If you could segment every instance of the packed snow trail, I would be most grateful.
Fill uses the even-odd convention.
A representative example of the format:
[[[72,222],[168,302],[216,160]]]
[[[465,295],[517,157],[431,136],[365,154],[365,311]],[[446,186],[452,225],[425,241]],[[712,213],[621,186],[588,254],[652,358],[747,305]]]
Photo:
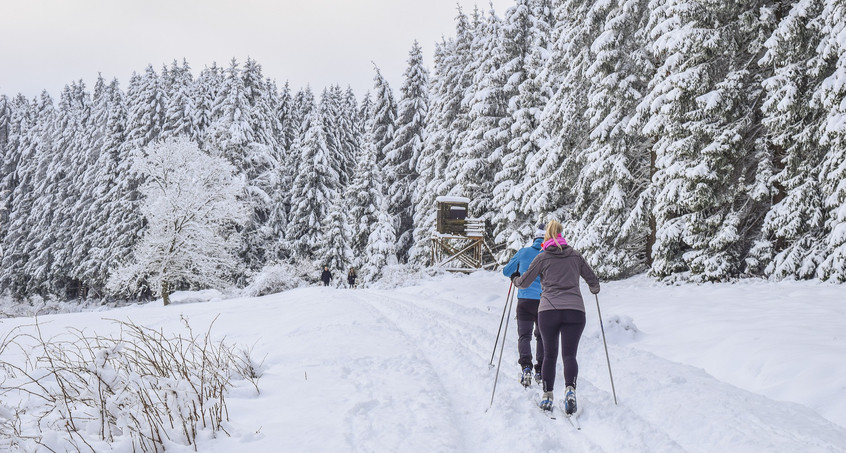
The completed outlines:
[[[422,352],[444,382],[452,382],[447,395],[453,406],[471,408],[465,412],[466,425],[486,428],[467,433],[470,445],[481,446],[477,451],[495,451],[513,443],[528,451],[690,451],[771,451],[793,449],[801,450],[838,451],[846,446],[845,431],[799,405],[775,402],[720,382],[698,369],[664,360],[651,354],[626,347],[618,348],[615,358],[619,391],[627,400],[614,407],[601,340],[598,335],[584,337],[579,356],[582,369],[578,396],[584,412],[580,417],[584,430],[576,440],[558,425],[539,430],[534,405],[539,398],[539,388],[525,390],[517,383],[516,340],[513,330],[506,338],[506,351],[497,398],[487,418],[483,415],[492,383],[493,371],[487,369],[486,358],[495,338],[495,314],[484,316],[480,309],[468,309],[465,301],[450,300],[452,292],[445,290],[440,297],[397,297],[402,290],[389,295],[382,292],[356,293],[356,299],[375,307],[418,345],[427,345],[428,352]],[[488,321],[487,329],[478,323],[486,317]],[[563,397],[563,389],[558,389],[556,399]],[[600,383],[604,390],[597,388],[592,382]]]
[[[263,297],[180,304],[164,307],[152,304],[102,312],[40,317],[39,322],[48,336],[74,325],[106,334],[115,327],[110,319],[131,319],[152,328],[178,331],[183,315],[198,332],[217,318],[212,332],[232,342],[251,347],[254,358],[264,359],[259,395],[249,382],[239,382],[227,399],[230,422],[216,439],[201,436],[199,452],[251,451],[259,453],[285,451],[338,452],[653,452],[768,452],[779,451],[846,452],[846,429],[803,405],[777,401],[719,379],[699,368],[672,360],[644,348],[659,349],[677,340],[675,335],[654,336],[635,327],[640,318],[630,316],[649,309],[646,302],[627,308],[616,299],[654,299],[654,290],[626,283],[605,283],[600,297],[611,302],[602,308],[619,405],[614,405],[595,307],[587,300],[588,323],[579,350],[580,375],[578,385],[581,431],[574,430],[559,412],[556,420],[548,419],[535,407],[541,393],[537,384],[525,390],[518,381],[516,325],[510,321],[494,403],[488,411],[495,370],[488,366],[508,288],[508,280],[494,273],[481,272],[467,276],[439,276],[415,286],[388,290],[309,287]],[[1,327],[31,324],[32,319],[0,320]],[[682,324],[676,314],[649,321]],[[831,391],[832,407],[841,407],[843,396]],[[839,342],[833,342],[831,360],[842,356]],[[168,444],[168,451],[189,452],[192,448]],[[556,389],[556,400],[563,398],[563,387]],[[737,297],[749,297],[740,289]],[[720,333],[718,323],[710,327]]]

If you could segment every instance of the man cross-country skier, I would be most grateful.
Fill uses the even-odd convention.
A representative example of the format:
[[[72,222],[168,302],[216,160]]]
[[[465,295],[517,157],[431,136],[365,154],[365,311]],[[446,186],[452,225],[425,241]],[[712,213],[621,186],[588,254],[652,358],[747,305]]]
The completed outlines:
[[[519,364],[522,370],[521,383],[527,387],[531,385],[533,373],[537,383],[541,383],[541,373],[544,354],[543,343],[537,323],[538,309],[541,296],[541,289],[540,276],[531,285],[518,291],[517,317]],[[525,273],[534,259],[540,252],[545,232],[544,225],[540,225],[535,235],[532,245],[519,250],[506,265],[503,269],[503,273],[507,278],[516,273]],[[531,339],[533,331],[536,339],[536,364],[533,372],[533,366],[531,344]]]

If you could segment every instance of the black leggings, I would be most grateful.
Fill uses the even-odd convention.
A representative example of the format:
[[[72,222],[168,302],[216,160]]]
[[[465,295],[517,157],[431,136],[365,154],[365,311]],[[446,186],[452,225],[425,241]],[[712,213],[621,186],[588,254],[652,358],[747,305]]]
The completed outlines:
[[[544,358],[542,366],[542,374],[544,391],[553,391],[556,372],[556,365],[560,338],[564,375],[566,385],[575,387],[578,371],[576,356],[581,335],[585,327],[586,321],[585,312],[577,310],[547,310],[538,312],[538,324],[544,346]]]

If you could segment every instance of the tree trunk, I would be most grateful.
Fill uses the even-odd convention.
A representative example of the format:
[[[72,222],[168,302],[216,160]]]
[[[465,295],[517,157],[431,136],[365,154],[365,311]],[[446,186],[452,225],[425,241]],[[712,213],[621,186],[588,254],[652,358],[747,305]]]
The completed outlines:
[[[649,233],[646,244],[646,251],[645,249],[647,265],[651,268],[653,261],[653,248],[655,244],[657,235],[657,224],[653,207],[649,217]],[[656,160],[657,158],[653,142],[653,146],[650,151],[650,182],[656,171]]]
[[[163,301],[163,305],[165,306],[169,305],[170,301],[169,300],[169,285],[167,281],[162,281],[161,288],[161,294]]]

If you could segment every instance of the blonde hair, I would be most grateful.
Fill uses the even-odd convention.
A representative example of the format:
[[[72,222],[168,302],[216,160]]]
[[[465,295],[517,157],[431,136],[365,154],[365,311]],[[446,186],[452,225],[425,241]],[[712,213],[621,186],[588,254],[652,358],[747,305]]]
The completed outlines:
[[[559,222],[555,220],[551,220],[547,225],[545,231],[544,241],[548,240],[552,238],[556,238],[557,236],[562,234],[563,230],[563,226]]]

